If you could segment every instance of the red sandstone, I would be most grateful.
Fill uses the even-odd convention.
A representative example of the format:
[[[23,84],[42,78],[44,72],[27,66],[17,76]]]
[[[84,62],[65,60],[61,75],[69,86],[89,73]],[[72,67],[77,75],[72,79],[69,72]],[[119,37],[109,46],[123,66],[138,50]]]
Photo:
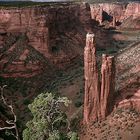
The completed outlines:
[[[84,120],[87,124],[90,120],[97,120],[99,117],[100,104],[99,103],[99,89],[98,74],[97,67],[96,56],[95,43],[95,39],[94,34],[87,34],[86,41],[86,45],[84,53],[85,72],[85,90],[84,107]]]
[[[102,77],[101,84],[101,95],[100,99],[101,109],[101,118],[104,119],[111,111],[113,103],[111,102],[113,102],[113,98],[115,90],[115,70],[114,61],[114,57],[105,55],[103,55],[102,58],[102,64],[101,73]]]
[[[85,66],[84,64],[85,72],[85,89],[84,108],[84,123],[88,123],[91,121],[95,121],[103,119],[111,112],[113,104],[113,99],[115,88],[115,74],[114,57],[105,55],[103,55],[102,60],[101,77],[102,75],[101,83],[101,87],[99,84],[98,72],[97,67],[96,57],[95,38],[94,34],[87,34],[86,41],[86,45],[84,53],[84,60]]]
[[[115,17],[116,22],[120,22],[121,23],[125,21],[127,19],[131,17],[132,17],[133,21],[134,20],[140,17],[140,3],[138,2],[132,2],[128,3],[108,3],[92,4],[90,5],[91,9],[91,15],[92,19],[93,19],[99,22],[100,23],[102,23],[102,20],[106,18],[107,17],[103,16],[103,13],[101,14],[100,12],[102,8],[102,12],[103,12],[107,14],[108,14],[108,16],[111,16],[109,17],[113,19],[112,20],[110,19],[109,23],[110,22],[113,22],[113,27],[114,25],[114,21],[113,21]],[[140,28],[140,26],[135,26],[135,28]]]

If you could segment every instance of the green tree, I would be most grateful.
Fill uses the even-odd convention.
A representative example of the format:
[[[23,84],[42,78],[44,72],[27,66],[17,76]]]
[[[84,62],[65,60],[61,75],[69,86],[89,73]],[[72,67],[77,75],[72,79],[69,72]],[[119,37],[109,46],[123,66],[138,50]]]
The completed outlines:
[[[68,106],[70,102],[67,97],[60,97],[55,95],[51,93],[47,93],[43,94],[43,93],[36,98],[35,99],[32,104],[29,105],[29,108],[33,116],[33,119],[26,123],[27,128],[23,131],[23,140],[74,140],[78,140],[78,137],[76,133],[75,132],[71,132],[70,128],[70,124],[67,118],[67,115],[60,109],[62,105],[66,106],[66,107]]]

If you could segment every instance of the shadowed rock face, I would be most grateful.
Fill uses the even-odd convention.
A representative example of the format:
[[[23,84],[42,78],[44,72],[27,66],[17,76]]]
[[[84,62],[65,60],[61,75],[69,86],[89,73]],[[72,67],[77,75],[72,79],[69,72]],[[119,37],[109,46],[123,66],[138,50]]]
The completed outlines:
[[[101,95],[100,99],[101,109],[101,118],[104,119],[110,112],[111,114],[112,109],[114,96],[115,86],[115,72],[114,57],[105,55],[104,53],[102,56],[102,62],[101,73],[102,77],[101,82]]]
[[[108,3],[98,4],[92,4],[90,5],[86,3],[74,4],[64,3],[56,5],[51,4],[46,6],[37,6],[21,8],[0,8],[0,63],[1,63],[0,67],[1,71],[0,75],[6,77],[29,77],[40,74],[45,70],[46,71],[46,67],[50,69],[48,65],[49,64],[54,67],[61,68],[65,67],[65,65],[70,65],[77,56],[82,55],[78,52],[80,52],[85,43],[85,37],[86,33],[98,29],[92,27],[94,24],[92,19],[99,21],[101,25],[105,19],[104,15],[108,15],[108,20],[111,20],[111,25],[116,26],[120,22],[132,15],[135,20],[130,19],[131,21],[135,21],[135,24],[131,24],[134,22],[125,21],[129,23],[125,24],[130,27],[131,26],[139,28],[139,23],[138,19],[140,8],[139,3],[119,4],[112,4]],[[101,38],[106,36],[98,30],[93,32],[98,32],[98,37]],[[103,46],[99,39],[98,42],[99,46]],[[81,48],[80,51],[76,48]],[[124,24],[121,25],[125,26]]]
[[[98,72],[97,67],[96,56],[95,39],[94,34],[87,34],[86,39],[86,45],[84,53],[85,73],[85,89],[84,108],[84,121],[85,123],[89,123],[90,121],[94,121],[98,120],[103,119],[111,112],[113,104],[113,96],[115,89],[115,74],[114,57],[105,55],[102,56],[102,60],[101,77],[102,75],[101,82],[101,87],[99,84]]]
[[[87,32],[91,30],[90,19],[91,21],[90,13],[90,9],[89,5],[85,4],[65,4],[51,5],[46,6],[37,6],[21,8],[0,8],[0,63],[1,63],[0,67],[1,71],[0,75],[6,77],[30,77],[38,74],[45,70],[47,71],[45,67],[49,67],[48,64],[55,67],[61,68],[70,63],[73,59],[77,57],[78,51],[76,53],[74,46],[78,47],[84,46],[84,40],[85,42],[84,36]]]

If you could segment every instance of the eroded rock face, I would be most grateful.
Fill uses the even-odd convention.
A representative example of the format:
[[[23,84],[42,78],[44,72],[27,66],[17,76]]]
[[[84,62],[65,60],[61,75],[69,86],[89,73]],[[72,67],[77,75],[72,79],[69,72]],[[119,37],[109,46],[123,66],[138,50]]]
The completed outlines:
[[[131,98],[127,99],[125,99],[119,102],[118,104],[118,108],[131,108],[137,110],[139,113],[140,109],[140,89],[138,89]]]
[[[99,117],[100,108],[99,99],[99,85],[98,74],[96,58],[95,40],[94,34],[87,34],[86,39],[86,45],[84,53],[85,72],[85,90],[84,107],[84,120],[87,124],[90,120],[97,120]]]
[[[75,48],[72,46],[84,46],[84,40],[85,42],[84,36],[87,32],[91,30],[91,21],[90,8],[88,4],[57,4],[59,5],[37,6],[33,7],[17,8],[1,8],[0,11],[0,67],[1,71],[0,75],[6,77],[26,77],[33,76],[42,72],[49,64],[55,67],[61,68],[70,63],[73,59],[77,57],[78,53],[79,52],[75,52]]]
[[[132,17],[133,20],[139,17],[140,17],[140,3],[138,2],[132,2],[128,3],[108,3],[92,4],[90,5],[91,9],[91,13],[92,19],[93,19],[99,22],[100,24],[101,22],[101,20],[107,20],[107,21],[112,23],[113,21],[113,27],[114,25],[114,18],[116,21],[117,25],[121,25],[119,24],[121,23],[125,20],[131,17]],[[102,14],[100,13],[101,9],[103,11]],[[138,28],[137,25],[136,27]]]
[[[84,60],[85,66],[84,64],[85,72],[85,89],[84,108],[84,122],[88,124],[91,121],[95,121],[103,119],[111,112],[113,105],[113,97],[115,89],[115,68],[114,57],[110,56],[104,55],[102,57],[101,80],[101,85],[99,84],[100,82],[98,76],[98,71],[97,67],[96,56],[95,39],[94,34],[87,34],[86,39],[86,45],[84,53]]]
[[[49,49],[48,42],[49,38],[48,37],[49,33],[48,32],[48,28],[46,25],[46,21],[45,16],[36,15],[35,10],[34,8],[28,8],[26,9],[0,9],[0,19],[1,17],[0,24],[0,28],[2,28],[7,33],[26,33],[30,43],[30,45],[33,45],[36,49],[42,53],[46,51],[47,54],[48,52],[48,47]]]
[[[104,53],[102,56],[102,60],[101,77],[102,77],[101,82],[101,95],[100,99],[101,109],[101,118],[104,119],[110,112],[111,114],[114,99],[115,85],[115,72],[114,57],[105,55]]]
[[[0,74],[6,77],[17,77],[21,76],[23,77],[27,75],[27,77],[35,75],[42,72],[48,63],[57,67],[63,68],[65,64],[69,65],[80,53],[80,51],[76,48],[82,48],[85,43],[85,37],[86,33],[96,29],[91,27],[93,26],[91,18],[98,21],[102,24],[106,15],[111,22],[111,26],[115,26],[124,19],[130,17],[132,14],[135,21],[136,20],[135,24],[132,22],[126,25],[129,26],[133,26],[139,28],[139,23],[137,19],[139,15],[139,3],[119,4],[110,4],[106,3],[102,4],[93,4],[89,5],[88,3],[76,4],[66,4],[51,5],[40,7],[40,6],[20,8],[1,8],[0,11],[0,63],[1,63],[0,67],[2,72]],[[100,35],[100,31],[93,31],[95,32],[99,32],[98,34],[99,41],[104,35],[103,31]],[[101,46],[98,40],[98,46]]]

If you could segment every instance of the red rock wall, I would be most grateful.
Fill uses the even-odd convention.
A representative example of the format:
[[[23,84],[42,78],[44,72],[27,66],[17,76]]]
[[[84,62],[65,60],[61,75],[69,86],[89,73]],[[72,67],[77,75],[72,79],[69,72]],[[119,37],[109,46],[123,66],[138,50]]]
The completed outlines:
[[[31,72],[36,71],[35,74],[39,73],[45,68],[44,63],[49,63],[58,67],[61,68],[75,58],[79,54],[74,50],[73,46],[84,46],[85,37],[82,35],[91,30],[91,23],[90,6],[87,4],[59,4],[57,5],[51,5],[40,7],[40,6],[20,8],[0,8],[0,46],[1,44],[0,53],[0,66],[2,70],[2,75],[11,76],[9,77],[15,76],[19,76],[20,74],[24,77],[26,74],[26,70]],[[29,51],[26,55],[25,50]],[[35,75],[33,74],[29,73],[27,75]],[[32,68],[27,65],[31,66],[33,63]],[[56,50],[56,53],[52,52]],[[17,57],[15,54],[13,53],[17,53]],[[23,73],[21,74],[21,68]]]
[[[43,53],[43,51],[46,51],[48,54],[48,47],[49,49],[48,42],[48,29],[46,26],[46,22],[44,18],[46,17],[40,17],[36,15],[35,14],[35,9],[29,8],[25,9],[0,9],[0,28],[4,28],[3,29],[6,33],[11,32],[11,33],[16,32],[26,33],[29,39],[30,44],[34,46],[37,50]]]
[[[100,15],[100,11],[101,9],[109,15],[109,16],[117,18],[116,19],[116,21],[120,22],[124,22],[122,21],[130,17],[131,15],[135,20],[135,18],[140,17],[140,3],[138,2],[132,2],[130,3],[108,3],[92,4],[90,6],[91,10],[91,14],[92,18],[93,19],[97,21],[99,21],[99,23],[101,23],[101,19],[103,18],[101,14]]]

